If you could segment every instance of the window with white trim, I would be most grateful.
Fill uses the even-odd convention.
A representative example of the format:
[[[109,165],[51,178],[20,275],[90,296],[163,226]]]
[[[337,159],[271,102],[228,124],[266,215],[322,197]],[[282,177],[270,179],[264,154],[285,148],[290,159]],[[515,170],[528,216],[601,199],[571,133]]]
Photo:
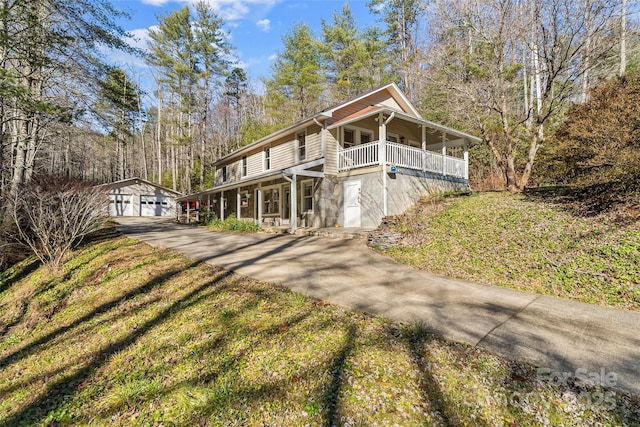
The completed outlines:
[[[243,156],[242,157],[242,176],[245,177],[246,177],[248,173],[247,156],[245,155]]]
[[[280,192],[279,188],[272,188],[270,189],[265,189],[263,192],[263,214],[279,214],[280,196]]]
[[[306,132],[301,132],[297,134],[296,133],[297,149],[297,157],[298,161],[301,161],[306,159]]]
[[[355,131],[351,129],[346,129],[346,127],[343,131],[343,144],[344,148],[348,148],[353,146],[356,145],[355,136]]]
[[[222,183],[227,182],[228,174],[227,165],[224,165],[222,168],[221,175]]]
[[[263,151],[263,157],[264,161],[263,166],[264,170],[267,171],[271,169],[271,147],[269,146],[270,147],[265,147]]]
[[[344,148],[348,148],[352,146],[369,143],[373,140],[373,133],[368,130],[357,128],[343,128],[343,137],[342,139]]]
[[[313,211],[313,181],[306,181],[302,183],[303,190],[302,195],[303,199],[302,200],[302,211],[305,212]]]

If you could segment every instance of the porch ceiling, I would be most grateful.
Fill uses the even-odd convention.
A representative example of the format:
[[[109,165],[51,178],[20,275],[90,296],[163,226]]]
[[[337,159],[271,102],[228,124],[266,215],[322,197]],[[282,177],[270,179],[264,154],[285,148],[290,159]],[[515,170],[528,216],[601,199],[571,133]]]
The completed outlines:
[[[431,129],[435,132],[445,135],[448,143],[447,146],[451,147],[456,146],[464,146],[465,140],[469,142],[482,142],[481,138],[435,123],[422,119],[414,117],[398,110],[387,107],[379,106],[372,106],[366,108],[361,111],[334,123],[327,127],[328,131],[339,127],[355,123],[377,115],[381,112],[387,114],[395,113],[395,118],[415,124],[419,127],[424,126],[428,128],[427,133]],[[429,143],[429,146],[436,145],[441,145],[440,141],[438,144]]]

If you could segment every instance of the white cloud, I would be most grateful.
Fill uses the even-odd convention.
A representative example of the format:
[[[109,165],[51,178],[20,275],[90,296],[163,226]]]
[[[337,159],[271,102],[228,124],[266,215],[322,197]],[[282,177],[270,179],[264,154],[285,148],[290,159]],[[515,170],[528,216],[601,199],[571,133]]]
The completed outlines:
[[[143,5],[144,4],[148,4],[154,6],[162,6],[170,0],[142,0]]]
[[[264,32],[268,32],[270,29],[271,21],[268,19],[262,19],[256,22],[256,26],[262,31]]]
[[[271,9],[274,5],[283,0],[205,0],[219,15],[222,18],[226,21],[235,21],[240,20],[246,17],[256,8],[262,8],[263,11]],[[185,3],[194,4],[199,0],[178,0]],[[168,0],[142,0],[145,1],[159,3],[167,1]]]
[[[149,29],[157,29],[156,25],[146,28],[129,30],[128,33],[132,36],[126,40],[131,46],[139,49],[146,50],[148,46],[147,45],[149,38]]]
[[[205,0],[218,15],[226,21],[236,21],[245,18],[256,8],[260,8],[263,13],[269,10],[276,4],[284,0]],[[193,5],[200,0],[140,0],[144,3],[154,6],[162,6],[171,1]]]
[[[278,56],[276,53],[274,53],[267,57],[267,60],[272,61],[276,60]]]

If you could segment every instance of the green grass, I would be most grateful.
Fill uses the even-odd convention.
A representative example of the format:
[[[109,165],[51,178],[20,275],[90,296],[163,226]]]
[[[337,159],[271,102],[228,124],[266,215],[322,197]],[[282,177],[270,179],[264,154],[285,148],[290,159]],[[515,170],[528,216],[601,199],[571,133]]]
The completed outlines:
[[[456,425],[638,425],[640,403],[637,398],[609,390],[558,386],[537,380],[534,368],[514,363],[467,345],[449,343],[431,335],[425,326],[401,325],[329,305],[266,283],[250,280],[123,237],[118,237],[82,247],[56,274],[27,260],[0,275],[0,426],[33,425],[288,425]],[[598,400],[598,393],[608,393],[609,401]]]
[[[636,221],[621,223],[604,216],[596,217],[577,216],[561,205],[525,195],[515,195],[507,193],[481,193],[474,196],[443,200],[427,200],[400,218],[394,228],[404,234],[403,245],[389,249],[386,253],[400,262],[437,273],[480,282],[632,310],[640,310],[640,223]]]

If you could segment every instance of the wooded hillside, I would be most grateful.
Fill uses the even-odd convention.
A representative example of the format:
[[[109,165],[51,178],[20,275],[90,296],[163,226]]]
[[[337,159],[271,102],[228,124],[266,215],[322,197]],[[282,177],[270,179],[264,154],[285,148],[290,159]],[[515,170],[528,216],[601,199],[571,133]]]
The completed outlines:
[[[212,186],[213,161],[230,151],[330,105],[389,81],[396,81],[427,118],[482,136],[485,142],[471,149],[471,186],[503,186],[515,191],[530,186],[538,152],[561,125],[569,106],[589,100],[589,89],[638,67],[638,32],[633,17],[638,5],[624,1],[561,0],[525,2],[484,0],[466,1],[372,0],[368,6],[377,19],[376,25],[361,27],[346,3],[329,21],[322,21],[318,35],[305,23],[294,24],[283,40],[270,75],[257,80],[238,66],[230,40],[233,31],[206,1],[159,16],[144,52],[128,48],[126,34],[116,23],[123,14],[107,0],[62,1],[58,0],[4,0],[0,5],[0,92],[2,191],[12,191],[38,173],[75,176],[101,183],[138,175],[187,193]],[[147,74],[109,64],[108,52],[116,50],[132,51],[150,67]],[[155,89],[145,92],[141,89],[143,79]]]

